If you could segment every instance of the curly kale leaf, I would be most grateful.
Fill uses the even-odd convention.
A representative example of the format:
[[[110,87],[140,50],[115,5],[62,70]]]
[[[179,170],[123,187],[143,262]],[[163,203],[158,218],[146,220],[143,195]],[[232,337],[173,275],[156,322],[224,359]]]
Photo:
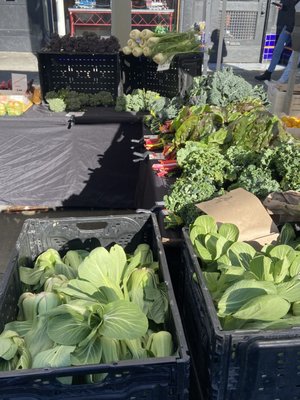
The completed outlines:
[[[291,143],[283,143],[276,148],[276,152],[274,158],[274,166],[277,173],[279,177],[278,179],[280,183],[281,189],[285,191],[288,190],[293,190],[300,191],[300,145],[295,142]]]
[[[198,177],[203,180],[210,179],[216,184],[219,185],[223,183],[225,178],[225,172],[229,165],[224,156],[219,152],[218,148],[211,145],[207,145],[199,142],[186,142],[185,147],[177,151],[177,162],[183,171],[183,175],[193,175]]]
[[[115,106],[116,111],[133,111],[137,112],[142,111],[149,111],[153,106],[156,101],[160,101],[160,96],[158,93],[150,91],[146,91],[143,89],[134,89],[131,94],[123,95],[117,97],[116,104],[116,108]]]
[[[185,147],[177,151],[177,160],[182,169],[182,175],[177,179],[172,187],[169,195],[165,196],[165,204],[167,209],[177,214],[186,222],[187,214],[187,210],[191,211],[190,205],[209,199],[222,193],[222,187],[225,177],[225,173],[228,163],[220,152],[219,154],[218,148],[200,143],[196,142],[187,142]]]
[[[240,146],[230,146],[225,153],[225,157],[229,163],[229,167],[227,172],[229,181],[235,181],[244,169],[250,165],[253,165],[257,167],[260,167],[265,170],[268,169],[272,170],[272,165],[274,157],[275,150],[271,148],[265,149],[259,152],[254,151],[246,149]]]
[[[174,97],[170,99],[156,94],[153,98],[151,102],[147,101],[148,108],[153,113],[163,122],[176,118],[181,110],[184,104],[182,98],[178,97]],[[147,96],[149,91],[147,91],[146,94]],[[154,91],[149,93],[155,93]]]
[[[209,78],[211,78],[208,83],[208,103],[220,106],[225,106],[230,103],[238,101],[244,100],[251,97],[256,97],[258,96],[256,91],[254,91],[252,85],[248,83],[245,79],[240,76],[234,74],[232,70],[228,68],[221,71],[216,72]]]
[[[234,74],[232,68],[227,68],[207,76],[195,77],[191,86],[187,92],[187,103],[200,105],[203,104],[209,104],[224,107],[232,103],[255,98],[260,99],[263,104],[268,104],[265,91],[258,86],[254,87],[250,84],[242,77]]]
[[[233,189],[239,187],[243,188],[248,191],[260,198],[265,198],[269,193],[280,190],[280,186],[278,182],[273,178],[271,170],[258,167],[254,165],[249,165],[242,171],[238,178],[236,183],[230,186],[229,189]]]
[[[204,105],[208,103],[207,83],[208,79],[207,76],[202,76],[198,77],[194,77],[193,80],[192,84],[188,89],[185,96],[185,100],[187,104],[194,105]]]
[[[203,180],[203,177],[191,175],[187,176],[183,176],[177,179],[171,189],[171,194],[164,196],[165,205],[167,209],[172,211],[177,214],[181,217],[184,210],[187,205],[191,204],[195,204],[202,201],[210,199],[217,191],[216,187],[211,180]]]

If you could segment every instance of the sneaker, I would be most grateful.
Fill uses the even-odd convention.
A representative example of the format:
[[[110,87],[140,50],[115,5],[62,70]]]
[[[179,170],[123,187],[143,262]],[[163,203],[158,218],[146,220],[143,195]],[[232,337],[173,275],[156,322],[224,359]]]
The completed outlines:
[[[263,81],[267,80],[270,81],[271,79],[271,77],[272,73],[267,70],[262,74],[257,76],[255,76],[255,79],[259,81]]]

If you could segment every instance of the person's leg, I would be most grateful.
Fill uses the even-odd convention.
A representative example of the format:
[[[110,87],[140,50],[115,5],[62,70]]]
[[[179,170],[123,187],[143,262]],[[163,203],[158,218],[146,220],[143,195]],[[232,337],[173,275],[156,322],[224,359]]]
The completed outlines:
[[[284,49],[285,45],[290,42],[291,38],[291,34],[284,28],[279,36],[279,37],[273,52],[271,62],[267,70],[268,71],[272,73],[275,69],[280,60],[280,58]]]
[[[284,27],[281,32],[276,43],[272,56],[271,62],[268,68],[262,75],[256,76],[255,75],[255,79],[260,81],[269,80],[271,79],[271,76],[280,60],[281,55],[286,44],[290,42],[291,38],[291,36],[289,32],[287,32],[285,27]]]
[[[294,55],[294,51],[293,51],[289,59],[288,63],[279,79],[276,81],[279,83],[287,83],[289,78],[289,76],[291,69],[292,64]],[[300,55],[299,58],[298,63],[300,63]]]
[[[278,80],[277,82],[280,83],[287,83],[288,81],[289,76],[291,68],[292,62],[294,56],[294,52],[293,51],[289,59],[288,63],[285,68],[282,74]]]

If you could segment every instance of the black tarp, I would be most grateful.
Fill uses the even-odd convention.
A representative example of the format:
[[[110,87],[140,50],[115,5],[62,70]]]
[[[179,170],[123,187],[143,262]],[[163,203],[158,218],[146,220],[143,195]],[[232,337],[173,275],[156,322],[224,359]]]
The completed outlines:
[[[140,140],[142,136],[142,118],[131,114],[119,113],[105,109],[90,113],[92,117],[98,116],[91,125],[87,119],[85,124],[75,124],[68,130],[68,118],[63,114],[50,113],[46,107],[41,106],[31,109],[21,117],[3,117],[0,121],[0,207],[15,206],[75,207],[122,208],[135,208],[135,194],[139,173],[139,163],[135,163],[132,148],[132,140]],[[101,124],[101,112],[104,117]]]

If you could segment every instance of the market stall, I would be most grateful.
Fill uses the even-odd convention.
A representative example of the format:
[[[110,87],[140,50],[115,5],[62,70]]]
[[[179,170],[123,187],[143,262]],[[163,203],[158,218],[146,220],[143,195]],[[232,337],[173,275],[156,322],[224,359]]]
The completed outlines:
[[[253,87],[229,68],[201,77],[202,55],[196,32],[157,34],[133,30],[126,46],[106,58],[106,68],[89,68],[99,59],[92,50],[87,58],[75,50],[87,41],[104,49],[107,43],[89,35],[76,42],[69,36],[55,40],[56,52],[48,48],[41,57],[52,59],[51,67],[43,63],[41,79],[44,105],[30,108],[23,116],[3,116],[3,145],[0,154],[0,181],[3,203],[69,209],[73,208],[134,209],[135,213],[118,215],[26,220],[0,287],[0,315],[4,331],[0,335],[4,371],[0,376],[0,391],[19,400],[25,390],[54,399],[93,397],[98,400],[140,398],[175,400],[242,400],[286,397],[287,392],[299,397],[298,375],[300,286],[299,213],[299,142],[286,129],[291,117],[282,118],[271,112],[263,87]],[[276,212],[267,208],[267,196],[286,192],[291,203],[282,207],[292,220],[276,219]],[[111,59],[117,66],[117,78],[111,75]]]

